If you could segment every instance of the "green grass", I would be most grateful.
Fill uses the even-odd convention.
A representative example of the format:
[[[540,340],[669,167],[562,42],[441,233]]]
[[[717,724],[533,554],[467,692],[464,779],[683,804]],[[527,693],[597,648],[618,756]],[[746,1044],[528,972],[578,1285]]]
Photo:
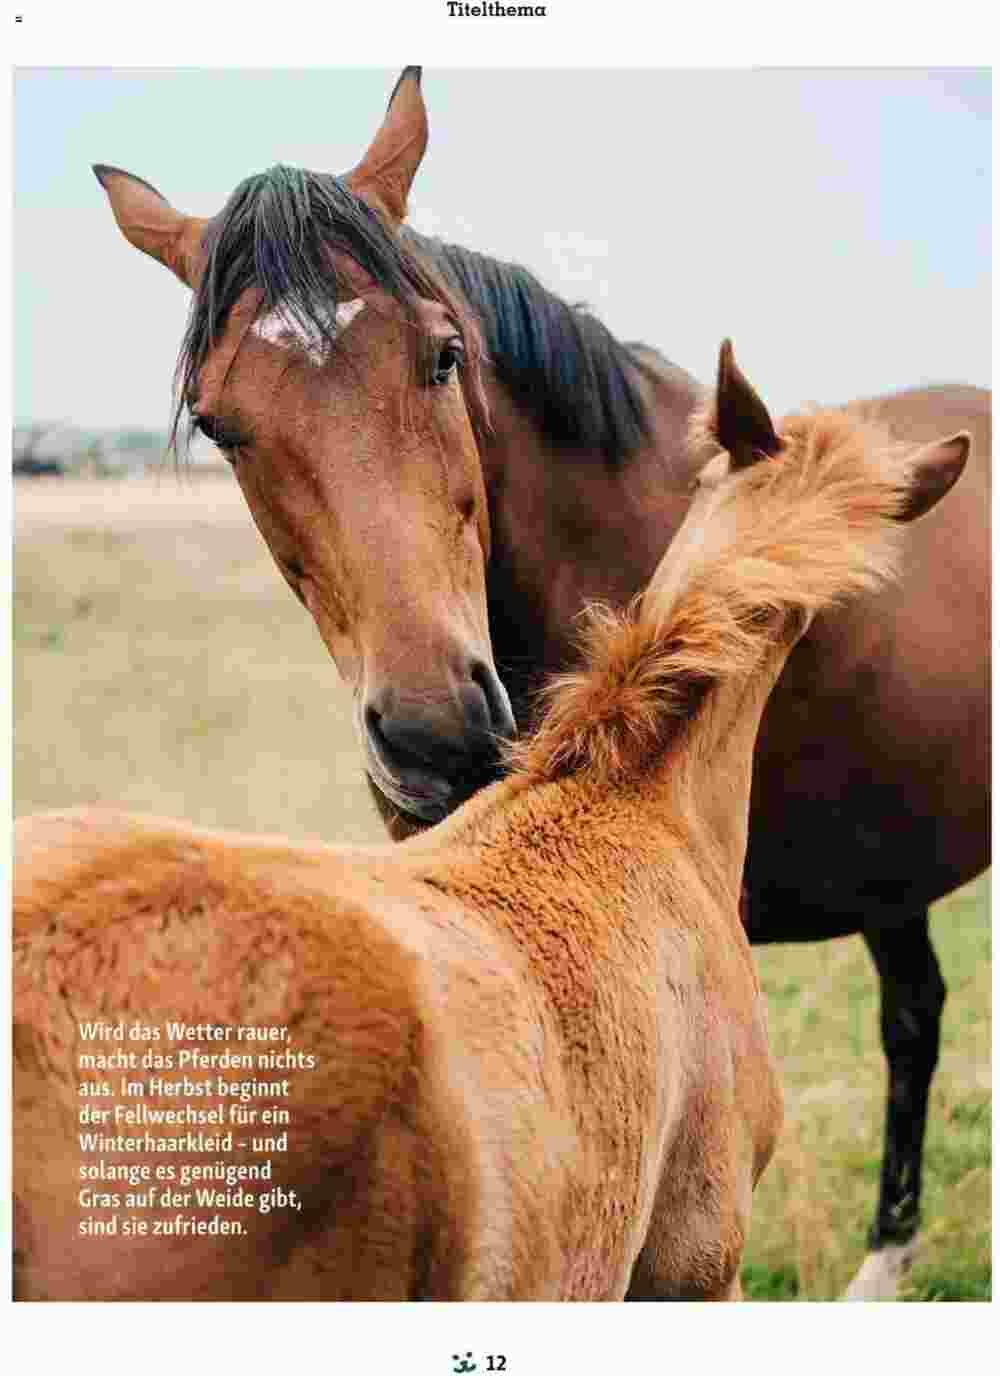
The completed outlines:
[[[876,1203],[882,1153],[885,1073],[878,1028],[878,988],[872,965],[860,937],[814,945],[759,948],[756,955],[768,1001],[772,1043],[782,1066],[786,1100],[786,1126],[776,1156],[757,1189],[743,1276],[745,1293],[755,1299],[832,1299],[841,1293],[864,1257],[866,1235]],[[989,874],[938,904],[932,912],[932,936],[947,986],[939,1067],[933,1083],[924,1161],[922,1247],[901,1295],[906,1300],[983,1300],[991,1297],[991,935]]]
[[[989,1262],[965,1266],[957,1265],[946,1274],[938,1276],[922,1276],[923,1268],[916,1268],[912,1294],[905,1297],[927,1301],[952,1301],[969,1300],[988,1301],[992,1300],[991,1279],[991,1268]]]
[[[771,1267],[761,1266],[748,1261],[743,1267],[741,1279],[745,1298],[757,1301],[788,1301],[798,1298],[799,1285],[797,1268],[791,1265],[775,1265]]]

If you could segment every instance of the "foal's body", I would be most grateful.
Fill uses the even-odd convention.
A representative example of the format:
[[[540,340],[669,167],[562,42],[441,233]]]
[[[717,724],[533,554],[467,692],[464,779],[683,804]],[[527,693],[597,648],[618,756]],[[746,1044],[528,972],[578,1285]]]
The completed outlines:
[[[183,824],[98,813],[55,814],[29,823],[37,863],[19,906],[29,979],[60,982],[60,997],[47,1007],[48,1028],[19,1070],[16,1151],[20,1219],[18,1295],[26,1299],[613,1299],[623,1297],[657,1205],[691,1224],[665,1231],[646,1267],[666,1294],[722,1299],[735,1292],[752,1186],[770,1155],[780,1117],[779,1089],[767,1053],[761,1000],[731,892],[725,905],[702,874],[697,847],[674,827],[648,824],[648,801],[637,795],[606,828],[607,801],[576,781],[548,785],[549,798],[515,783],[502,784],[433,834],[390,855],[200,832]],[[103,1016],[163,1025],[164,1021],[290,1024],[294,1049],[317,1055],[318,1069],[291,1072],[289,1153],[275,1157],[275,1180],[304,1199],[303,1213],[250,1214],[246,1238],[79,1238],[75,1182],[79,1153],[75,1022]],[[57,952],[44,934],[57,886],[62,891]],[[108,1159],[184,1162],[212,1159],[171,1155]],[[123,1001],[119,970],[137,971]],[[662,917],[685,894],[675,924]],[[179,1212],[169,1208],[143,1213],[150,1221]]]

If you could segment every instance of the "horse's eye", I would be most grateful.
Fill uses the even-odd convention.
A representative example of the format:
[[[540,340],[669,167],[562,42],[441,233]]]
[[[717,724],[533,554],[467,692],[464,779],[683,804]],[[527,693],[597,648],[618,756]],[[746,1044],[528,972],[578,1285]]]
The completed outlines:
[[[213,442],[218,443],[219,428],[218,423],[213,416],[196,413],[192,413],[192,419],[193,425],[201,434]]]
[[[443,385],[449,382],[456,369],[460,367],[464,359],[464,350],[461,340],[456,336],[446,342],[441,348],[438,353],[431,379],[433,385]]]
[[[194,426],[207,438],[215,444],[227,456],[238,448],[241,442],[239,438],[225,428],[225,424],[217,418],[212,416],[194,413],[192,417]]]

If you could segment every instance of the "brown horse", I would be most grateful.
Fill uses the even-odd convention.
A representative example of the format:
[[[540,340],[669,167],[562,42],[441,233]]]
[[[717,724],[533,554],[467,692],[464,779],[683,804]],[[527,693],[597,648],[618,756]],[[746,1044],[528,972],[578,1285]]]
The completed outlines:
[[[706,466],[687,518],[634,614],[592,613],[584,669],[555,686],[538,734],[515,751],[513,773],[440,827],[397,848],[351,850],[197,830],[184,824],[86,810],[19,822],[15,899],[15,1185],[20,1233],[16,1293],[24,1299],[567,1299],[736,1298],[752,1190],[773,1149],[781,1119],[781,1092],[767,1046],[763,1004],[739,913],[754,742],[764,706],[788,653],[817,611],[890,580],[905,523],[929,510],[962,472],[969,445],[964,434],[914,452],[889,443],[885,432],[832,413],[790,418],[779,435],[723,346],[717,405],[703,423],[729,451]],[[206,1162],[194,1146],[159,1154],[176,1129],[156,1123],[130,1134],[137,1109],[184,1106],[234,1122],[232,1085],[249,1080],[268,1089],[282,1080],[289,1122],[279,1184],[291,1206],[248,1219],[246,1198],[213,1202],[217,1219],[245,1229],[222,1237],[180,1230],[193,1218],[184,1173]],[[157,1028],[157,1074],[142,1069],[130,1096],[121,1077],[81,1067],[80,1052],[111,1049],[82,1039],[82,1024]],[[84,1165],[171,1166],[178,1183],[139,1216],[149,1232],[124,1231],[123,1185],[80,1185]],[[285,1026],[308,1069],[211,1068],[212,1053],[238,1052],[239,1027]],[[199,1072],[181,1068],[196,1036],[168,1022],[215,1029]],[[253,1171],[266,1157],[251,1151],[212,1150]],[[98,1241],[82,1235],[81,1212],[108,1226]],[[87,1161],[82,1132],[104,1138]],[[80,1130],[96,1108],[107,1128]],[[113,1085],[104,1098],[85,1092],[97,1081]]]
[[[475,502],[493,653],[521,729],[531,725],[538,684],[574,654],[574,617],[590,599],[622,607],[644,585],[685,513],[697,457],[684,446],[685,426],[701,392],[692,378],[650,350],[619,345],[597,320],[554,298],[522,269],[399,229],[428,137],[417,69],[407,69],[393,93],[385,123],[359,166],[341,180],[278,168],[246,181],[210,223],[180,215],[143,181],[112,169],[97,169],[126,238],[171,267],[195,292],[180,368],[181,400],[230,455],[256,522],[358,697],[358,724],[368,772],[394,835],[440,817],[496,768],[482,728],[507,729],[506,707],[478,629],[456,657],[454,552],[441,537],[454,527],[458,486]],[[882,985],[882,1033],[889,1065],[886,1148],[879,1206],[871,1237],[878,1267],[907,1261],[918,1222],[922,1142],[945,990],[928,936],[927,905],[988,864],[989,393],[941,386],[874,400],[864,410],[913,442],[962,426],[974,434],[973,460],[960,492],[914,531],[903,581],[843,615],[821,616],[792,657],[766,715],[757,749],[745,889],[745,914],[751,941],[812,940],[861,931],[872,953]],[[432,467],[398,441],[397,415],[444,401],[455,402]],[[347,328],[333,329],[338,303],[367,303]],[[479,445],[473,453],[459,413],[462,401]],[[478,368],[478,335],[488,352],[488,367]]]

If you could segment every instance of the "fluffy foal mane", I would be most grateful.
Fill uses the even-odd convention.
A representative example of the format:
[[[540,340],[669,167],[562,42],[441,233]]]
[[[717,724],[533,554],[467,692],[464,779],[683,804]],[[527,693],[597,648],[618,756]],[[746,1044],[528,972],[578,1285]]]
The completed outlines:
[[[731,533],[688,567],[679,590],[666,580],[672,561],[668,552],[647,588],[624,613],[597,605],[583,612],[583,668],[555,679],[543,693],[548,705],[537,732],[511,751],[514,769],[540,781],[588,769],[611,782],[652,765],[717,683],[753,674],[773,646],[786,637],[789,617],[809,617],[859,591],[875,589],[896,575],[900,528],[896,518],[904,505],[905,448],[891,442],[886,429],[828,410],[786,418],[780,433],[782,452],[725,477],[708,522],[731,521]],[[692,417],[692,442],[717,441],[715,401]]]

